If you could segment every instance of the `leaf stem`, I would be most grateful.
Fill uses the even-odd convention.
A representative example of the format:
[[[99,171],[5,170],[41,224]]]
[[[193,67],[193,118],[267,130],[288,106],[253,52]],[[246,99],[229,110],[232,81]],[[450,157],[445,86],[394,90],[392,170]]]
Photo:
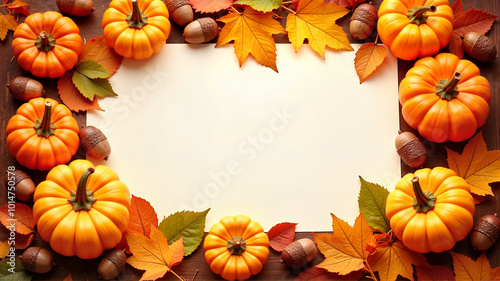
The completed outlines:
[[[285,5],[293,3],[293,1],[284,1],[283,0],[282,5]]]
[[[283,5],[282,4],[282,8],[293,14],[295,14],[297,13],[293,10]]]
[[[375,281],[377,281],[377,279],[367,260],[365,260],[365,266],[368,270],[370,274],[370,278],[374,280]]]
[[[186,279],[182,277],[177,274],[172,270],[169,271],[180,280],[183,281],[187,280]]]
[[[241,14],[241,12],[240,12],[232,5],[229,7],[235,12],[239,14]]]
[[[379,35],[377,31],[376,39],[375,40],[375,44],[379,43],[378,42]]]

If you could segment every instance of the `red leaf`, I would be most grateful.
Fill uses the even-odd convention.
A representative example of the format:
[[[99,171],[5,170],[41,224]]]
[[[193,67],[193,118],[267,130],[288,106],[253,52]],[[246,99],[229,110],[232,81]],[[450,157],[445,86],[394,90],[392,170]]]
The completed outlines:
[[[34,236],[33,233],[32,233],[25,235],[17,233],[15,237],[15,246],[14,244],[15,249],[25,249],[30,245],[33,240]]]
[[[284,250],[289,244],[293,242],[295,235],[295,231],[297,223],[283,222],[285,223],[280,223],[274,226],[269,230],[268,235],[270,242],[270,246],[276,251],[280,252]]]
[[[353,6],[353,1],[355,0],[324,0],[323,2],[326,4],[333,4],[338,5],[345,8],[351,8],[349,7]]]
[[[19,234],[23,234],[27,235],[33,233],[35,224],[34,223],[32,210],[27,206],[20,203],[16,203],[12,206],[11,204],[0,207],[0,221],[9,231],[12,230]]]
[[[30,15],[30,12],[24,7],[28,5],[29,4],[19,0],[15,0],[15,1],[6,5],[5,7],[11,12],[15,11],[21,14],[28,15]]]
[[[82,95],[78,89],[74,85],[72,80],[73,72],[68,72],[61,76],[58,80],[58,92],[61,99],[66,106],[73,111],[77,112],[80,111],[85,111],[93,109],[104,111],[99,105],[96,98],[92,101]]]
[[[486,197],[484,196],[477,195],[475,194],[471,194],[473,198],[475,206],[476,205],[477,205],[485,201],[486,201]]]
[[[346,275],[340,275],[337,273],[332,273],[327,271],[326,269],[320,268],[316,266],[313,266],[308,269],[302,272],[294,281],[309,281],[332,280],[360,280],[363,275],[363,271],[355,271],[350,273]]]
[[[141,234],[149,238],[151,230],[151,225],[157,228],[158,226],[158,220],[157,215],[154,209],[148,201],[139,197],[132,195],[130,210],[130,217],[128,227],[126,231],[128,233],[136,233]]]
[[[461,0],[457,0],[451,7],[453,12],[454,19],[456,19],[462,15],[464,7],[463,8],[462,2]]]
[[[428,281],[439,280],[443,281],[447,280],[452,281],[456,279],[452,270],[444,266],[435,265],[427,266],[421,265],[417,265],[419,266],[414,266],[416,267],[416,271],[417,279],[420,281]]]

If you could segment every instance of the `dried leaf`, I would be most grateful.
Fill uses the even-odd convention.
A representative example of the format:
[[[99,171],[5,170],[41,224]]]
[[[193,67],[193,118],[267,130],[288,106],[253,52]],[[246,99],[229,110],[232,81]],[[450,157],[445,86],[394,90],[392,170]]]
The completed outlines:
[[[358,50],[355,55],[354,63],[357,74],[360,80],[360,84],[366,80],[378,67],[382,64],[386,57],[386,50],[385,46],[373,43],[364,43]]]
[[[488,280],[492,280],[496,272],[492,272],[492,270],[489,262],[484,251],[482,253],[476,261],[464,255],[456,253],[457,252],[450,251],[453,259],[453,264],[455,276],[457,281],[471,281]]]
[[[387,196],[389,195],[389,192],[383,187],[377,184],[371,183],[366,181],[360,176],[361,186],[360,191],[358,199],[358,204],[360,212],[364,214],[364,217],[366,221],[372,228],[377,229],[385,233],[387,233],[391,229],[389,220],[388,220],[385,212]]]
[[[62,281],[73,281],[72,274],[71,273]]]
[[[109,83],[108,79],[102,78],[91,79],[84,75],[79,72],[75,71],[72,76],[72,80],[74,84],[80,93],[85,97],[93,101],[96,95],[100,97],[117,96],[117,95],[113,90],[110,83]]]
[[[312,266],[304,271],[300,273],[300,275],[294,281],[312,281],[335,280],[360,280],[363,275],[363,271],[358,271],[352,272],[346,275],[340,275],[337,273],[333,273],[329,272],[325,269],[316,266]]]
[[[156,213],[154,209],[149,202],[142,198],[132,195],[130,209],[129,207],[130,215],[127,231],[126,229],[126,233],[134,233],[141,234],[149,238],[151,230],[151,225],[158,228],[158,218]]]
[[[17,13],[25,15],[30,15],[30,13],[25,7],[29,4],[20,0],[16,0],[13,2],[5,5],[5,7],[11,12],[16,11]]]
[[[211,13],[220,11],[228,8],[232,5],[233,1],[234,0],[189,0],[193,8],[194,9],[198,12],[203,13]]]
[[[281,7],[283,1],[281,0],[238,0],[234,2],[237,4],[248,5],[254,9],[259,11],[266,12],[270,12],[274,9]]]
[[[202,212],[185,211],[174,213],[163,220],[160,224],[158,228],[166,237],[170,244],[182,238],[183,240],[184,252],[184,256],[190,255],[193,251],[197,249],[203,238],[205,226],[206,217],[210,209],[208,209]]]
[[[27,206],[21,203],[15,203],[13,208],[9,208],[9,205],[5,205],[0,208],[0,221],[9,231],[13,230],[17,233],[27,235],[33,233],[35,224],[34,223],[32,210]]]
[[[9,242],[9,240],[4,240],[6,241],[0,242],[0,259],[5,259],[5,258],[10,252],[11,245],[10,247]]]
[[[415,266],[416,272],[417,277],[419,281],[446,281],[444,280],[454,281],[455,277],[453,271],[447,267],[438,265],[433,265],[429,266]]]
[[[289,14],[287,18],[286,29],[288,31],[289,39],[297,52],[307,37],[310,46],[315,51],[324,59],[326,46],[338,50],[353,50],[345,33],[341,27],[335,24],[336,20],[346,15],[350,10],[336,5],[328,5],[323,3],[322,0],[305,0],[299,1],[299,5],[295,14]]]
[[[395,281],[398,275],[413,281],[413,269],[412,264],[417,266],[420,265],[424,265],[429,266],[429,265],[426,259],[422,254],[414,252],[409,249],[400,241],[396,240],[395,242],[389,243],[382,247],[377,247],[375,253],[369,257],[368,261],[373,271],[378,271],[379,273],[380,280]]]
[[[114,74],[123,61],[123,57],[117,54],[114,49],[107,44],[103,36],[98,36],[100,37],[93,38],[85,43],[83,47],[82,53],[80,54],[78,63],[82,62],[86,60],[93,60],[101,65],[112,75]]]
[[[134,255],[127,259],[127,263],[137,269],[144,270],[145,271],[140,280],[155,280],[164,276],[172,267],[181,262],[183,258],[184,250],[182,243],[182,238],[176,242],[169,246],[166,238],[157,228],[152,225],[151,226],[150,238],[140,234],[132,233],[126,233],[126,238],[131,251]]]
[[[488,151],[481,132],[480,132],[468,141],[461,155],[447,148],[447,159],[449,168],[456,172],[461,177],[465,179],[469,185],[472,193],[483,196],[486,195],[494,195],[488,183],[500,181],[500,150]]]
[[[276,251],[280,252],[284,250],[288,245],[294,241],[296,227],[297,223],[284,222],[278,224],[274,226],[268,231],[268,235],[270,242],[270,246]]]
[[[458,19],[463,13],[463,9],[464,9],[462,2],[462,0],[458,0],[452,4],[451,8],[453,12],[454,19]]]
[[[75,69],[74,70],[91,79],[102,78],[107,78],[111,76],[110,72],[108,70],[98,63],[92,60],[85,60],[76,65]]]
[[[33,233],[25,234],[21,234],[17,233],[16,236],[14,248],[17,249],[25,249],[30,245],[34,238],[34,234]]]
[[[80,111],[85,111],[94,109],[102,111],[104,110],[100,107],[97,99],[91,100],[83,96],[73,83],[72,78],[74,72],[68,72],[58,79],[58,92],[61,99],[66,106],[73,111],[77,112]]]
[[[17,27],[17,22],[13,16],[9,14],[6,15],[0,14],[0,40],[4,40],[8,32],[8,30],[15,30]]]

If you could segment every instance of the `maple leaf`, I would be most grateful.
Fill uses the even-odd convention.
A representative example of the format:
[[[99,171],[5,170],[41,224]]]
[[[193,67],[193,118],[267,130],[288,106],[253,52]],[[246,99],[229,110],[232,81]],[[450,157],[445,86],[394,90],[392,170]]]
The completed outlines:
[[[33,233],[35,224],[33,219],[33,215],[32,210],[28,206],[21,203],[15,203],[13,208],[9,208],[9,205],[5,205],[0,208],[0,221],[8,230],[13,230],[17,233],[27,235]]]
[[[325,60],[325,48],[327,46],[336,50],[347,50],[352,51],[353,49],[349,42],[347,36],[341,27],[335,24],[336,20],[346,15],[350,10],[336,5],[328,5],[323,3],[322,0],[305,0],[300,1],[296,12],[289,14],[287,18],[286,29],[288,31],[289,39],[297,52],[307,37],[310,46],[316,52]]]
[[[30,15],[30,11],[25,8],[28,4],[20,0],[15,0],[14,2],[6,4],[5,7],[11,12],[15,11],[18,13],[25,15]]]
[[[216,47],[226,44],[234,40],[234,49],[239,62],[240,68],[250,53],[261,64],[278,72],[276,64],[276,47],[274,39],[272,35],[286,32],[282,26],[277,21],[273,19],[273,12],[263,13],[255,10],[246,5],[242,13],[234,11],[218,19],[225,23],[219,35]]]
[[[154,209],[149,202],[142,198],[132,195],[131,200],[131,204],[129,209],[130,215],[128,226],[126,230],[127,233],[134,233],[141,234],[149,238],[151,230],[151,225],[158,228],[158,218],[156,213]]]
[[[169,246],[167,240],[161,231],[152,225],[151,224],[150,238],[140,234],[132,233],[125,233],[130,250],[133,255],[127,259],[127,263],[137,269],[146,270],[140,280],[155,280],[162,277],[176,265],[182,261],[184,252],[182,238],[175,242]]]
[[[58,80],[58,92],[61,99],[66,106],[73,111],[77,112],[80,111],[85,111],[94,109],[102,111],[104,110],[100,107],[97,99],[91,100],[83,96],[74,84],[72,80],[73,72],[68,72],[61,76]]]
[[[414,252],[408,249],[401,241],[397,240],[393,242],[388,243],[381,247],[377,247],[375,253],[369,257],[368,262],[373,271],[378,271],[381,280],[393,281],[396,280],[398,275],[413,281],[413,269],[412,264],[416,266],[421,265],[429,266],[429,265],[426,259],[422,254]]]
[[[210,13],[217,12],[221,10],[229,8],[232,4],[234,0],[190,0],[190,1],[192,8],[201,13]]]
[[[294,281],[311,281],[334,280],[360,280],[363,275],[363,271],[355,271],[350,273],[346,275],[341,275],[337,273],[332,273],[322,268],[313,265],[313,266],[302,272],[300,274]]]
[[[9,14],[6,15],[0,14],[0,40],[4,40],[8,32],[8,30],[15,30],[17,27],[17,22],[13,16]]]
[[[464,148],[461,155],[447,148],[447,160],[449,168],[456,172],[458,176],[464,178],[468,183],[472,193],[483,196],[486,195],[494,195],[488,183],[500,181],[500,150],[488,151],[486,144],[482,136],[482,132],[479,132],[477,135],[470,139]]]
[[[344,7],[345,8],[355,7],[359,4],[365,1],[366,0],[324,0],[324,3],[327,4],[333,4]]]
[[[484,251],[482,253],[475,261],[468,257],[464,255],[456,253],[457,252],[450,251],[453,259],[453,264],[455,276],[457,281],[470,281],[489,280],[493,280],[493,277],[497,274],[492,269]]]
[[[365,268],[364,263],[369,255],[365,248],[372,235],[369,225],[365,221],[363,214],[358,215],[353,227],[349,226],[346,222],[338,218],[332,213],[333,223],[333,235],[329,234],[313,234],[319,250],[323,253],[326,259],[317,266],[323,268],[331,272],[335,272],[343,275]]]
[[[270,241],[270,246],[276,251],[280,252],[284,250],[289,244],[293,242],[295,236],[295,232],[297,223],[282,222],[274,226],[269,230],[267,235]]]
[[[269,12],[282,6],[282,0],[238,0],[234,3],[237,4],[248,5],[254,9],[260,11],[265,12]]]
[[[360,84],[364,81],[382,64],[386,57],[386,50],[385,46],[373,43],[364,43],[358,50],[355,55],[355,60],[354,58],[356,72],[360,80]]]
[[[416,271],[416,275],[419,281],[446,281],[444,280],[454,281],[455,277],[453,271],[447,267],[438,265],[425,266],[419,265],[421,266],[415,266]]]
[[[117,54],[106,42],[103,36],[99,36],[86,42],[79,57],[78,63],[80,63],[87,60],[91,60],[96,62],[103,66],[112,76],[121,64],[123,60],[123,57]]]

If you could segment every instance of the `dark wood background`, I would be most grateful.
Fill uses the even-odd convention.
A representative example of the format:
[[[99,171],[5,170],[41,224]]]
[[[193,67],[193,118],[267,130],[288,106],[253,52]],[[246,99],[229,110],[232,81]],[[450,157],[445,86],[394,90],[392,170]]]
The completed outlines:
[[[12,60],[13,55],[11,50],[12,36],[11,30],[6,39],[0,42],[0,57],[1,101],[2,105],[0,131],[0,169],[5,171],[9,165],[14,165],[19,169],[25,170],[34,180],[36,184],[43,180],[47,173],[36,171],[29,171],[19,165],[9,153],[6,146],[5,128],[9,119],[15,112],[22,102],[13,99],[5,85],[16,76],[26,76],[34,78],[44,85],[47,97],[58,99],[57,90],[57,79],[44,79],[32,77],[30,73],[23,71],[18,65],[16,60]],[[490,116],[481,130],[489,150],[500,149],[500,138],[499,125],[500,115],[499,82],[500,76],[498,59],[488,63],[480,63],[474,60],[481,70],[481,74],[487,78],[492,87],[492,99],[490,105]],[[75,257],[65,257],[55,254],[56,266],[50,273],[36,275],[34,280],[62,280],[71,272],[74,280],[98,280],[97,269],[98,259],[90,260],[82,260]],[[201,246],[190,256],[184,259],[182,263],[172,269],[176,272],[190,281],[197,272],[195,280],[222,280],[219,276],[211,272],[209,266],[205,263],[203,250]],[[92,15],[82,18],[72,17],[80,28],[81,36],[88,40],[102,34],[101,20],[104,12],[108,7],[110,0],[94,0],[96,10]],[[251,280],[293,280],[304,268],[291,270],[280,264],[280,255],[271,250],[269,261],[265,265],[261,273],[251,278]],[[443,144],[426,143],[429,153],[429,159],[425,167],[447,166],[445,146],[461,153],[466,141],[459,143],[448,142]],[[476,207],[475,220],[486,214],[500,213],[500,183],[491,183],[495,196],[488,196],[484,202]],[[472,8],[482,9],[496,15],[500,14],[499,0],[463,0],[464,10]],[[55,0],[25,0],[29,5],[29,9],[31,13],[53,10],[58,11]],[[476,259],[481,253],[473,250],[468,237],[456,244],[453,250]],[[452,268],[452,260],[449,252],[435,254],[425,254],[431,264],[440,264]],[[492,268],[500,266],[500,242],[485,252]],[[138,280],[143,273],[127,265],[123,273],[118,276],[117,280]],[[166,43],[186,43],[182,36],[182,28],[172,23],[172,32]],[[414,65],[414,61],[409,62],[398,60],[399,82],[405,75],[407,70]],[[500,40],[499,28],[496,22],[487,35],[498,47]],[[0,205],[6,204],[6,192],[5,175],[1,172],[3,187],[0,191]],[[350,14],[337,22],[348,33]],[[85,113],[74,114],[80,125],[85,125]],[[49,245],[36,236],[34,244],[50,249]],[[276,41],[282,43],[288,43],[286,35],[275,36]],[[319,253],[309,265],[321,263],[323,257]],[[401,130],[411,130],[400,116]],[[6,239],[7,235],[6,229],[1,227],[0,240]],[[296,234],[297,238],[307,237],[312,238],[312,233],[301,233]],[[162,279],[169,280],[177,280],[170,272]],[[84,152],[80,149],[74,158],[84,158]],[[409,168],[402,164],[402,174],[410,172]],[[374,0],[373,4],[377,9],[383,0]],[[366,42],[375,40],[376,32]],[[349,35],[350,42],[358,42]],[[195,18],[207,15],[195,14]],[[281,15],[286,17],[287,13],[283,11]],[[219,17],[219,13],[210,16]],[[21,15],[20,22],[25,19]],[[285,26],[285,18],[281,23]],[[32,206],[32,201],[26,203]]]

